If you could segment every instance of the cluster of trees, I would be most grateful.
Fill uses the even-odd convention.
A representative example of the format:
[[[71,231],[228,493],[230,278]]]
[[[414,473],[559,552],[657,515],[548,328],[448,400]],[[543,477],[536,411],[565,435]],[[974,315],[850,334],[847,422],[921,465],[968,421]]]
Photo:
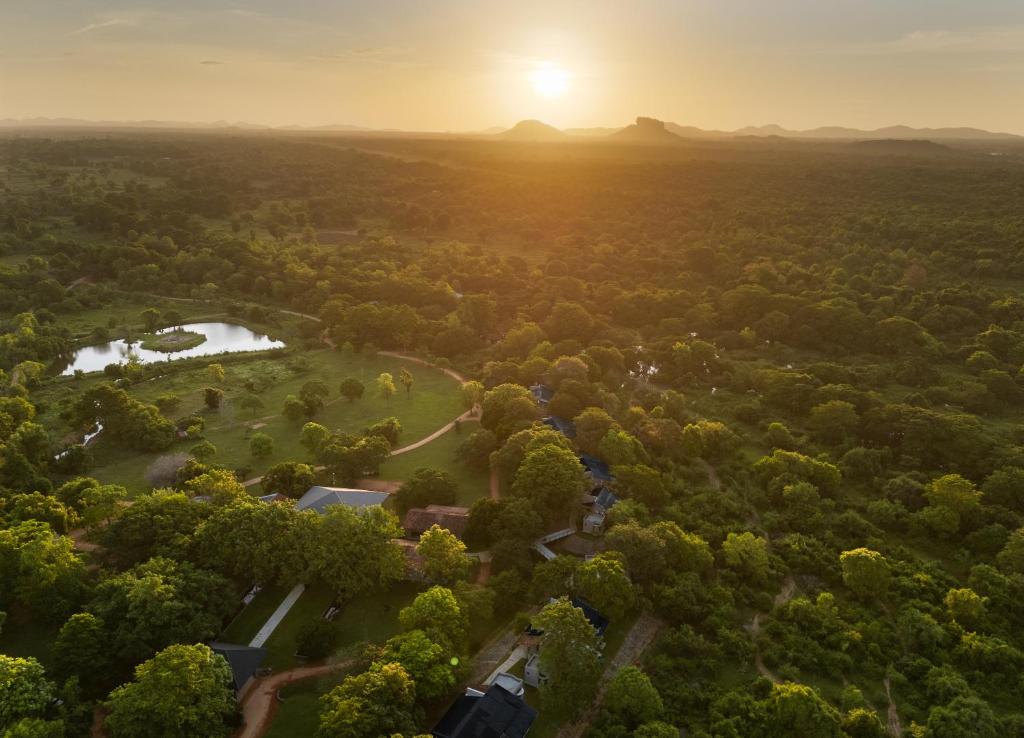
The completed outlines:
[[[1016,421],[1024,396],[1024,307],[1015,280],[1024,275],[1017,164],[967,156],[878,161],[850,151],[721,147],[653,153],[584,146],[563,149],[402,140],[362,142],[403,156],[380,156],[314,141],[141,139],[0,141],[9,184],[1,194],[0,250],[28,256],[19,267],[0,267],[0,517],[0,608],[113,638],[120,678],[172,641],[153,638],[130,617],[116,634],[124,593],[153,582],[174,598],[196,598],[188,632],[167,629],[183,645],[197,641],[221,612],[211,582],[323,577],[345,597],[391,581],[393,517],[334,514],[315,520],[286,506],[252,507],[227,476],[194,463],[176,477],[180,489],[144,495],[118,516],[118,489],[66,480],[81,452],[57,460],[27,398],[72,343],[61,317],[105,304],[109,282],[128,289],[272,303],[319,316],[328,335],[345,350],[406,349],[451,362],[474,379],[463,387],[467,407],[482,406],[481,424],[458,448],[464,463],[497,472],[504,496],[474,504],[466,544],[493,552],[490,591],[502,612],[543,605],[548,704],[583,709],[601,662],[598,644],[563,597],[582,596],[610,615],[651,608],[666,625],[642,666],[616,675],[596,718],[595,735],[668,736],[677,727],[699,736],[878,736],[890,698],[909,734],[929,738],[1014,735],[1021,731],[1024,569],[1024,451]],[[440,634],[418,620],[325,704],[325,736],[410,733],[426,700],[460,678],[442,660],[466,657],[464,633]],[[359,433],[328,431],[314,420],[334,388],[313,380],[285,403],[310,457],[276,465],[268,475],[276,490],[297,497],[311,484],[315,462],[341,483],[376,470],[399,439],[399,424],[387,419]],[[609,513],[603,553],[584,563],[563,557],[539,564],[529,546],[541,533],[574,522],[586,481],[576,454],[593,454],[611,468],[619,501]],[[112,385],[84,392],[73,418],[83,428],[100,420],[113,441],[140,452],[167,447],[176,431],[157,411]],[[92,580],[62,534],[80,520],[92,524],[116,517],[103,534],[113,570]],[[422,544],[432,580],[449,584],[463,576],[464,551],[433,531]],[[450,477],[424,470],[396,495],[400,509],[454,499]],[[338,382],[345,401],[412,391],[412,374]],[[342,245],[321,245],[316,231],[349,228],[372,219],[406,235],[363,231]],[[371,546],[374,556],[318,550],[327,536]],[[61,216],[91,238],[50,236],[44,223]],[[73,706],[70,671],[41,692]],[[16,720],[78,719],[28,707]],[[573,439],[537,421],[551,415],[575,428]],[[542,410],[527,388],[539,381],[552,393]],[[111,161],[146,179],[104,177]],[[10,666],[38,683],[33,664]],[[758,677],[757,663],[778,682]]]

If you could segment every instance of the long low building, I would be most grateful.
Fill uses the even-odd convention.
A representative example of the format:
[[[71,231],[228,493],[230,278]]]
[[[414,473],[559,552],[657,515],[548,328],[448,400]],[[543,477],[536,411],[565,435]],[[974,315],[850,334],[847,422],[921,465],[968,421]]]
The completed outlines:
[[[359,489],[328,487],[316,485],[310,488],[298,501],[295,507],[299,510],[310,509],[322,514],[332,505],[342,505],[354,508],[363,508],[375,505],[383,505],[389,497],[389,493]]]
[[[450,531],[461,540],[468,524],[469,508],[438,505],[429,505],[424,508],[411,508],[406,514],[403,521],[403,528],[411,535],[420,535],[429,529],[435,524]]]

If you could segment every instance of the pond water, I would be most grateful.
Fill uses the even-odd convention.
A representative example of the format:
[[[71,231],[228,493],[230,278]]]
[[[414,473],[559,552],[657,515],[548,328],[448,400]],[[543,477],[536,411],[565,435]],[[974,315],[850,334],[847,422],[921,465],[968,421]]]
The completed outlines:
[[[122,339],[83,348],[74,353],[68,365],[60,374],[69,376],[79,369],[86,373],[103,370],[110,363],[125,363],[132,354],[143,364],[235,352],[262,351],[284,347],[285,343],[254,332],[245,326],[221,322],[187,324],[162,329],[155,332],[161,334],[177,330],[184,330],[205,335],[206,339],[201,345],[172,352],[143,349],[136,343],[131,345]]]

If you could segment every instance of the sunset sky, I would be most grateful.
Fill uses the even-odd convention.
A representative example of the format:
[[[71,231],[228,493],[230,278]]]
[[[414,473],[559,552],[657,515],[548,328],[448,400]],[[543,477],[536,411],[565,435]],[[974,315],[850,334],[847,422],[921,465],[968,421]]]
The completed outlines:
[[[639,114],[712,129],[775,123],[794,129],[836,124],[869,128],[899,123],[917,126],[965,125],[1024,133],[1024,3],[1019,0],[633,0],[514,0],[380,0],[371,3],[336,0],[149,0],[3,0],[0,4],[0,118],[53,117],[129,120],[244,121],[276,125],[340,123],[419,130],[477,130],[535,117],[561,127],[622,125]]]

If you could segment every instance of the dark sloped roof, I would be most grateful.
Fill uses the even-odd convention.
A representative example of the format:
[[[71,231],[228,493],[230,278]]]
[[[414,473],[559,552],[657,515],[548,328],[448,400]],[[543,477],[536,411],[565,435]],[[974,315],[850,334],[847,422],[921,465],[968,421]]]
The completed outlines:
[[[612,490],[606,487],[600,487],[595,503],[606,510],[610,509],[619,499]]]
[[[266,649],[220,642],[211,642],[209,645],[212,650],[226,659],[231,669],[234,689],[238,691],[253,677],[267,655]]]
[[[436,738],[524,738],[537,717],[537,711],[522,700],[497,684],[490,686],[482,697],[463,695],[453,704],[437,724],[431,733]]]
[[[561,417],[552,415],[544,417],[541,421],[545,424],[569,438],[574,438],[576,435],[576,429],[575,424],[571,421]]]
[[[582,598],[574,597],[571,601],[572,605],[582,610],[588,621],[601,637],[603,636],[610,622],[608,618]]]
[[[582,454],[579,458],[581,463],[591,475],[595,479],[603,481],[612,481],[614,478],[611,473],[610,469],[606,463],[595,457],[588,454]]]

